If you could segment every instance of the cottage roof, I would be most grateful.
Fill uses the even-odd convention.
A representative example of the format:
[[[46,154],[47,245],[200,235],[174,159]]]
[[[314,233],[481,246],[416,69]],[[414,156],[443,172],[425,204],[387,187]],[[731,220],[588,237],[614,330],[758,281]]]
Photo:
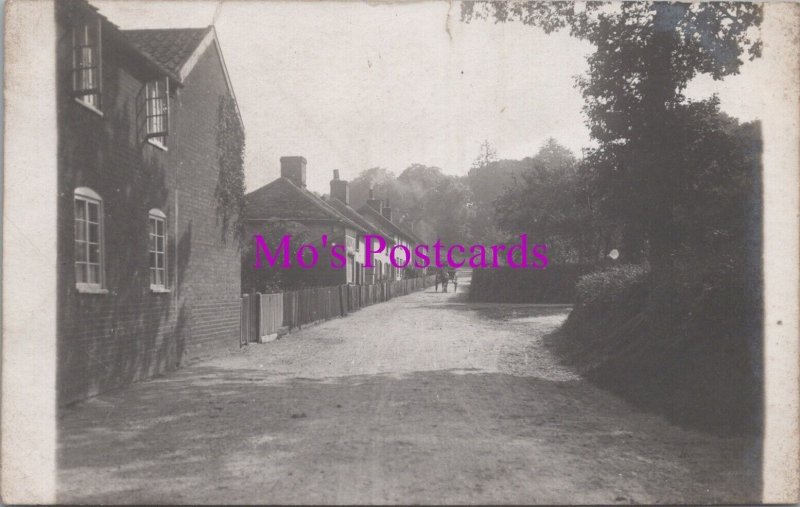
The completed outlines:
[[[144,56],[155,63],[180,84],[183,84],[185,80],[206,50],[213,44],[217,52],[221,65],[221,69],[238,114],[240,125],[244,131],[243,121],[231,80],[222,53],[214,25],[201,28],[144,29],[130,30],[121,30],[123,37]]]
[[[414,244],[419,244],[423,241],[415,235],[415,234],[401,226],[389,220],[376,210],[367,204],[358,209],[358,213],[366,217],[371,222],[382,229],[389,231],[402,237]]]
[[[371,234],[377,234],[383,236],[384,238],[391,239],[391,235],[386,233],[386,232],[371,222],[367,220],[353,208],[336,198],[330,198],[326,201],[338,211],[353,221],[359,224]]]
[[[286,178],[280,177],[268,184],[246,195],[245,218],[252,221],[287,220],[302,222],[307,221],[333,221],[363,233],[368,233],[368,230],[343,214],[321,198],[304,188],[299,187]]]
[[[190,58],[212,28],[209,26],[202,28],[156,29],[122,30],[124,36],[140,51],[151,57],[157,63],[175,75],[181,75],[181,71],[184,65]]]

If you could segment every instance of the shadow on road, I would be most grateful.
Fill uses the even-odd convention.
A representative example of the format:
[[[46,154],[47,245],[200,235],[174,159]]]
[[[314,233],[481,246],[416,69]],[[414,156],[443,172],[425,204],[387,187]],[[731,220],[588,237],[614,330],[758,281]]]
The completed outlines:
[[[263,370],[231,370],[198,366],[63,410],[60,419],[59,462],[61,502],[212,503],[438,503],[622,502],[746,502],[756,501],[758,471],[750,470],[746,442],[697,436],[694,442],[677,428],[665,432],[662,421],[633,411],[623,402],[583,382],[556,382],[496,373],[456,370],[311,379],[278,379]]]

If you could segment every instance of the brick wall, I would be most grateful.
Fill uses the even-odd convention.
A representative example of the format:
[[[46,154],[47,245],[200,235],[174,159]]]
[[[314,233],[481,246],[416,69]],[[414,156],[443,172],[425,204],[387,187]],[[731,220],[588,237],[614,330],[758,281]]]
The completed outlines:
[[[147,76],[146,67],[118,64],[129,56],[109,38],[103,41],[103,117],[77,103],[71,95],[71,32],[66,23],[58,23],[58,73],[59,175],[58,256],[60,265],[58,281],[58,367],[59,403],[67,403],[169,368],[177,363],[174,341],[170,340],[176,321],[175,307],[169,294],[151,294],[149,288],[148,211],[157,207],[170,215],[170,173],[167,169],[167,153],[137,138],[136,99]],[[103,198],[105,286],[109,294],[83,294],[76,290],[74,268],[74,189],[88,186]]]
[[[167,152],[144,141],[137,127],[137,104],[145,82],[153,77],[151,69],[109,34],[103,37],[103,117],[76,102],[71,95],[71,35],[62,7],[67,3],[58,3],[57,22],[59,160],[58,248],[58,404],[72,402],[178,366],[183,361],[238,346],[239,320],[239,255],[235,244],[222,245],[213,198],[217,177],[215,133],[218,96],[227,92],[215,48],[210,48],[180,90],[172,98],[173,119]],[[103,198],[105,286],[108,294],[85,294],[76,290],[74,268],[74,190],[78,187],[89,187]],[[156,207],[167,215],[167,265],[170,293],[150,292],[148,244],[148,211]]]
[[[185,87],[178,90],[172,122],[175,149],[169,151],[171,167],[175,167],[178,210],[178,307],[177,342],[181,357],[190,360],[200,358],[238,348],[239,340],[240,298],[240,252],[231,232],[223,242],[221,226],[217,219],[215,192],[219,176],[219,151],[217,147],[217,130],[220,99],[229,93],[216,46],[212,42],[185,81]]]

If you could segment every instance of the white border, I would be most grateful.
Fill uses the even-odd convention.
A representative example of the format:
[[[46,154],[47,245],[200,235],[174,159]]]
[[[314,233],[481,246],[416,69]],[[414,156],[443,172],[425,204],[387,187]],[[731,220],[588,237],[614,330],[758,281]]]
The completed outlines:
[[[5,4],[5,84],[3,259],[3,289],[2,420],[2,501],[7,504],[55,502],[56,478],[56,302],[57,286],[56,229],[58,189],[57,184],[56,62],[55,56],[56,30],[53,0],[18,0]]]
[[[800,4],[769,3],[764,6],[765,18],[763,26],[764,58],[770,70],[769,75],[764,75],[761,88],[753,91],[754,99],[762,97],[764,106],[762,117],[764,144],[763,164],[764,204],[764,279],[765,341],[764,345],[765,367],[765,431],[763,451],[763,502],[768,503],[798,503],[800,475],[798,437],[798,389],[800,353],[798,345],[798,265],[800,258],[798,246],[800,223],[798,219],[800,183],[798,172],[800,165],[800,52],[798,48],[800,19]]]

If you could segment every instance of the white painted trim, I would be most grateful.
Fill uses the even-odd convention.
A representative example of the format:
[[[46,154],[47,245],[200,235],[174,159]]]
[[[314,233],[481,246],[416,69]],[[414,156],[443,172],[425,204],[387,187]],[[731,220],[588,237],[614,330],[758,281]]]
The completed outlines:
[[[169,151],[167,146],[160,142],[155,138],[151,137],[152,138],[147,138],[147,143],[163,151]]]
[[[181,82],[184,82],[186,78],[193,69],[210,44],[214,41],[215,35],[214,30],[210,29],[190,56],[179,70],[178,72],[178,76]]]
[[[78,97],[73,98],[78,104],[100,116],[100,117],[104,117],[104,113],[103,112],[87,102]]]
[[[88,187],[77,187],[74,191],[74,197],[80,197],[92,199],[98,201],[98,203],[102,203],[102,198],[95,191]]]
[[[79,293],[92,294],[96,294],[101,295],[110,293],[107,289],[102,288],[101,284],[80,283],[76,283],[76,288]]]

